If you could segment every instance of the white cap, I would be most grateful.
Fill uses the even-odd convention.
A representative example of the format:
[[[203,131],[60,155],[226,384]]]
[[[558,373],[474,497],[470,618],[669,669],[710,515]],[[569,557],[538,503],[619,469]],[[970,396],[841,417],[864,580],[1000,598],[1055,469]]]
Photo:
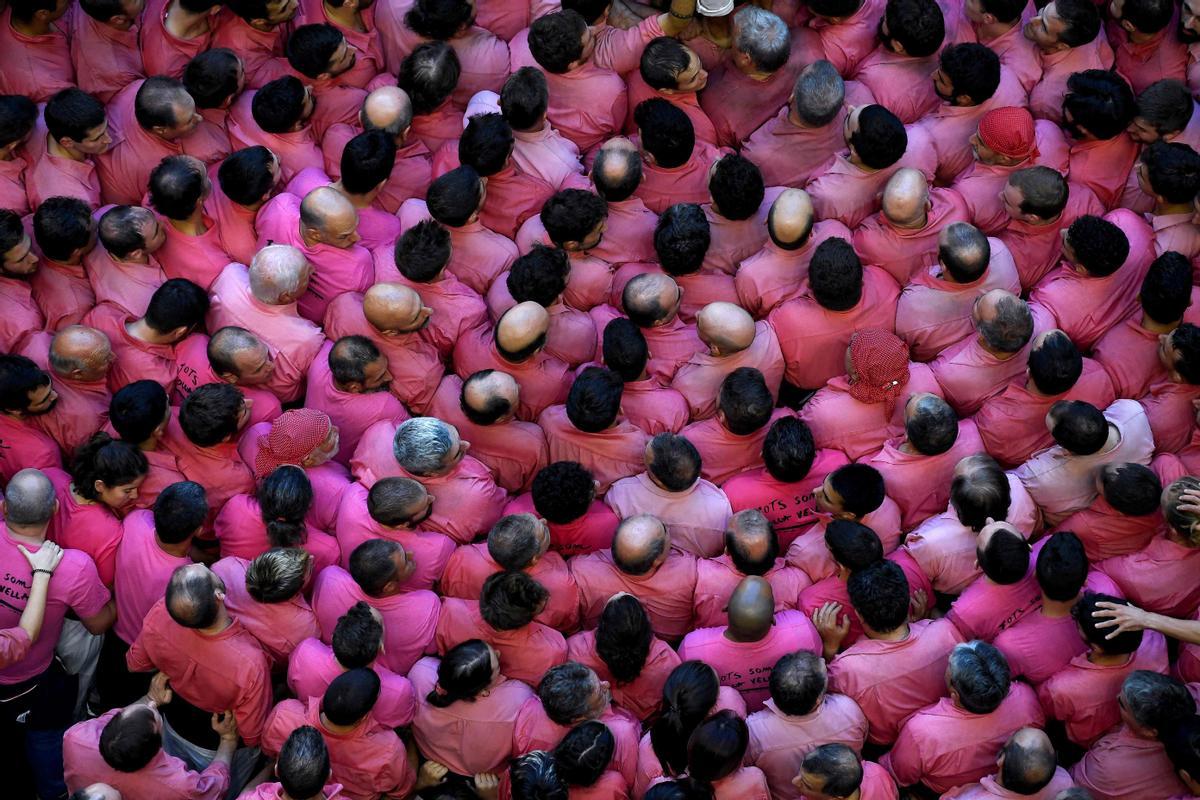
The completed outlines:
[[[733,0],[698,0],[696,8],[697,12],[702,16],[715,17],[725,16],[732,12],[734,5]]]

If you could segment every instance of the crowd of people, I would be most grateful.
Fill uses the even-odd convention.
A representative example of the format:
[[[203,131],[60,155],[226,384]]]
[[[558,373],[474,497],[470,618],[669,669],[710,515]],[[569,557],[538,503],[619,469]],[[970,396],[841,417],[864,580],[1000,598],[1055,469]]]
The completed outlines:
[[[1183,800],[1200,797],[1200,137],[1200,0],[238,0],[6,0],[0,18],[0,745],[8,797],[48,800],[585,800]]]

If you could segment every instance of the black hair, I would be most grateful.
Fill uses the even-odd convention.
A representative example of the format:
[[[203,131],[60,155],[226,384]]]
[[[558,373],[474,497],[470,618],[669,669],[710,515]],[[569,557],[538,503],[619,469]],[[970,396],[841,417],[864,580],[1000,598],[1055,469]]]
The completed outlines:
[[[328,750],[321,733],[314,726],[304,725],[295,729],[290,733],[281,749],[276,762],[276,772],[284,792],[291,798],[315,798],[321,791],[330,775],[331,768]]]
[[[1190,778],[1200,775],[1200,717],[1193,714],[1164,734],[1160,732],[1168,756],[1177,772],[1186,772]]]
[[[727,709],[716,712],[702,723],[692,732],[688,742],[688,774],[694,780],[708,784],[726,777],[740,768],[749,742],[748,724],[734,711]]]
[[[511,264],[506,282],[506,286],[512,299],[517,302],[532,301],[548,308],[565,292],[571,267],[566,252],[556,247],[549,247],[535,243],[529,252],[520,256]]]
[[[543,676],[537,687],[537,693],[547,717],[558,725],[571,725],[589,713],[590,693],[587,687],[598,681],[598,676],[588,667],[576,661],[568,661],[550,668]]]
[[[292,31],[286,42],[286,54],[288,62],[293,69],[308,78],[316,79],[329,71],[330,62],[345,38],[337,28],[327,23],[313,23],[299,26]]]
[[[268,540],[272,547],[295,547],[303,544],[307,537],[305,518],[312,506],[314,495],[311,483],[304,470],[294,465],[282,465],[269,474],[262,482],[257,493],[261,516],[266,528]]]
[[[819,243],[812,256],[809,269],[810,289],[815,300],[824,308],[834,311],[844,311],[854,307],[862,300],[863,284],[863,266],[852,245],[843,238],[831,237]]]
[[[985,527],[987,518],[1002,520],[1007,518],[1011,502],[1011,488],[1006,474],[992,458],[987,456],[978,457],[986,460],[974,467],[969,474],[954,476],[950,490],[950,505],[961,523],[977,533]]]
[[[1105,277],[1114,273],[1125,261],[1129,253],[1129,242],[1123,231],[1116,225],[1100,217],[1089,215],[1083,215],[1073,221],[1067,230],[1067,241],[1074,252],[1077,262],[1093,277]]]
[[[196,533],[207,517],[210,510],[204,487],[197,483],[185,480],[174,483],[164,488],[155,500],[153,507],[154,526],[157,537],[166,544],[180,544]]]
[[[1024,9],[1025,5],[1019,5],[1019,0],[981,0],[981,6],[984,12],[995,16],[998,22],[1011,23],[1019,19]]]
[[[922,58],[933,55],[942,44],[945,38],[945,21],[941,9],[934,0],[889,0],[886,5],[884,15],[890,37],[903,47],[907,55],[916,58]]]
[[[0,147],[6,146],[21,139],[30,134],[34,127],[38,113],[36,105],[27,97],[20,95],[0,95]]]
[[[596,783],[607,769],[612,759],[616,744],[611,730],[601,721],[590,720],[581,723],[572,728],[554,748],[553,755],[558,773],[567,783],[577,786],[590,786]]]
[[[808,475],[816,456],[816,448],[811,431],[806,423],[798,417],[784,416],[772,423],[764,440],[762,452],[764,464],[769,474],[777,480],[786,483],[793,483],[802,479]],[[882,481],[880,477],[879,484],[882,495]]]
[[[871,630],[883,633],[894,631],[906,622],[909,614],[910,590],[908,581],[902,569],[892,561],[882,560],[874,564],[851,574],[847,581],[847,591],[851,604],[862,620]]]
[[[1098,609],[1098,603],[1103,602],[1121,606],[1132,605],[1127,599],[1086,590],[1072,610],[1072,615],[1078,625],[1084,639],[1091,645],[1098,647],[1106,655],[1133,654],[1140,648],[1143,637],[1143,629],[1129,630],[1116,633],[1111,629],[1097,627],[1103,621],[1096,618],[1095,613]]]
[[[651,462],[648,467],[648,472],[670,492],[679,492],[687,490],[700,479],[702,468],[702,461],[699,451],[686,437],[668,432],[656,434],[650,441]]]
[[[155,166],[149,177],[148,194],[152,206],[166,218],[174,220],[185,220],[195,211],[197,206],[202,200],[205,187],[205,175],[202,167],[198,168],[189,156],[181,155],[172,155],[166,157]]]
[[[513,800],[569,800],[569,787],[565,779],[559,774],[558,765],[552,753],[542,750],[536,750],[524,754],[513,760],[508,769],[511,791]]]
[[[828,479],[833,489],[842,499],[845,511],[860,519],[879,508],[886,498],[884,480],[881,472],[866,464],[853,463],[842,466],[828,475]]]
[[[348,565],[351,576],[366,595],[373,597],[381,596],[386,586],[399,576],[392,556],[403,547],[395,541],[384,539],[370,539],[360,544],[351,552]]]
[[[1083,587],[1088,574],[1088,560],[1082,541],[1071,531],[1058,531],[1051,535],[1043,546],[1036,559],[1035,573],[1038,584],[1045,596],[1057,602],[1065,602],[1075,599]]]
[[[642,148],[653,156],[660,167],[668,169],[682,166],[691,158],[695,145],[694,127],[685,112],[664,99],[655,97],[640,102],[634,110],[634,119],[638,129]]]
[[[218,47],[203,51],[189,61],[184,70],[182,80],[188,92],[192,97],[198,108],[220,108],[238,92],[238,74],[242,64],[237,54],[229,48]]]
[[[340,665],[347,669],[369,667],[378,656],[384,627],[375,617],[370,606],[364,601],[358,601],[345,612],[337,621],[332,632],[331,645],[335,657]]]
[[[985,273],[990,263],[991,255],[991,246],[986,235],[976,227],[967,223],[952,223],[943,230],[950,241],[944,245],[939,241],[938,252],[938,259],[955,282],[964,284],[976,281]]]
[[[457,149],[460,162],[475,169],[483,177],[491,176],[502,170],[507,164],[514,145],[514,137],[511,127],[501,114],[493,112],[471,116],[459,140]]]
[[[803,650],[782,655],[776,662],[769,677],[769,689],[771,698],[778,710],[787,715],[802,716],[813,712],[827,689],[828,681],[826,670],[820,655]]]
[[[865,165],[873,169],[881,169],[889,167],[896,163],[907,152],[908,136],[903,124],[889,109],[877,104],[862,107],[858,117],[858,130],[851,135],[849,143]],[[921,0],[919,1],[933,4],[933,0]],[[901,2],[917,2],[918,0],[901,0]]]
[[[1143,311],[1150,319],[1160,324],[1169,324],[1181,320],[1190,304],[1191,278],[1191,264],[1188,258],[1175,251],[1166,251],[1157,257],[1151,264],[1141,285],[1139,300]]]
[[[94,434],[76,449],[69,466],[69,470],[75,492],[87,500],[97,501],[101,498],[94,484],[98,481],[110,488],[129,484],[148,474],[149,466],[146,456],[134,444],[120,440],[115,440],[102,431]]]
[[[653,751],[660,762],[664,776],[676,776],[682,774],[688,767],[687,744],[693,731],[709,714],[717,701],[720,686],[715,670],[703,661],[690,660],[683,662],[672,671],[663,685],[661,715],[650,726],[650,739]]]
[[[450,648],[442,657],[437,668],[438,686],[426,696],[426,701],[434,707],[445,708],[460,700],[472,700],[492,683],[493,676],[491,650],[486,643],[478,639],[472,639]]]
[[[601,149],[597,151],[590,174],[594,189],[599,196],[608,202],[619,202],[630,198],[640,184],[643,174],[642,160],[635,149]]]
[[[550,240],[560,247],[565,247],[568,242],[583,242],[608,214],[607,204],[598,196],[591,192],[579,189],[564,189],[554,194],[545,201],[539,215],[540,220]]]
[[[953,410],[941,397],[930,396],[914,404],[913,413],[906,419],[905,428],[907,440],[920,453],[927,456],[939,455],[950,450],[956,442],[959,428],[958,419]]]
[[[473,4],[464,0],[417,0],[403,18],[404,23],[410,30],[427,39],[440,40],[449,40],[465,25],[470,24],[474,16]]]
[[[666,89],[672,90],[678,87],[678,75],[688,68],[690,61],[689,51],[683,43],[673,37],[661,36],[653,39],[645,45],[640,58],[639,67],[640,75],[647,85],[656,90]]]
[[[1058,401],[1051,408],[1051,412],[1055,413],[1056,419],[1050,432],[1056,443],[1071,453],[1082,456],[1091,455],[1099,451],[1105,444],[1109,435],[1108,421],[1096,407],[1084,401]]]
[[[639,676],[647,658],[654,638],[649,616],[637,597],[626,594],[611,599],[605,605],[600,616],[595,635],[596,653],[608,668],[615,681],[628,684]]]
[[[566,398],[566,412],[569,420],[579,430],[590,433],[597,433],[610,427],[617,420],[624,383],[612,370],[600,367],[588,367],[576,376]]]
[[[1137,110],[1136,115],[1148,123],[1160,136],[1182,131],[1188,124],[1193,113],[1193,103],[1190,90],[1184,82],[1177,79],[1165,78],[1154,82],[1143,90],[1137,98]]]
[[[660,264],[664,272],[674,277],[693,274],[699,271],[708,252],[711,242],[710,226],[707,217],[699,205],[692,203],[677,203],[664,210],[656,224],[653,243]]]
[[[371,339],[360,335],[349,335],[336,340],[327,357],[328,365],[334,381],[343,384],[365,382],[367,378],[365,370],[366,366],[373,363],[384,356]]]
[[[529,29],[528,46],[531,54],[539,66],[550,73],[561,74],[568,72],[571,64],[581,59],[583,52],[583,37],[588,24],[579,13],[570,9],[551,13],[534,20]]]
[[[463,165],[449,171],[434,179],[428,188],[426,202],[431,217],[441,224],[456,228],[466,224],[470,218],[479,209],[482,184],[479,174],[472,167]]]
[[[409,96],[415,115],[427,114],[435,110],[447,100],[457,86],[461,75],[461,65],[454,49],[444,42],[436,41],[419,44],[402,62],[397,83]]]
[[[79,142],[86,139],[89,131],[103,124],[106,120],[105,106],[93,96],[75,87],[61,90],[52,96],[46,105],[43,114],[43,119],[50,135],[55,141],[66,138]]]
[[[521,131],[529,130],[543,118],[548,108],[549,93],[545,76],[538,68],[526,66],[518,69],[509,76],[502,87],[500,93],[499,106],[502,114],[514,130]]]
[[[165,334],[180,328],[190,331],[203,324],[210,303],[208,295],[203,289],[187,279],[179,278],[170,278],[157,288],[151,297],[144,316],[145,323],[159,334]]]
[[[304,85],[295,76],[287,75],[266,83],[254,93],[251,104],[251,113],[256,124],[265,132],[279,134],[290,132],[300,122],[303,115],[306,96]]]
[[[221,190],[232,202],[246,206],[255,204],[263,200],[274,187],[275,175],[270,171],[275,158],[266,146],[257,145],[235,151],[223,160],[217,170],[217,177]]]
[[[1171,21],[1175,8],[1175,3],[1171,0],[1125,0],[1122,7],[1121,16],[1121,21],[1127,21],[1139,32],[1145,34],[1155,34],[1165,29]]]
[[[1004,654],[991,644],[978,640],[956,646],[950,656],[949,680],[963,708],[972,714],[989,714],[998,708],[1009,693],[1011,685],[1011,672]]]
[[[602,356],[605,365],[620,376],[627,383],[639,380],[645,370],[649,357],[648,346],[640,329],[628,319],[623,317],[615,317],[605,327],[602,338]]]
[[[1020,581],[1029,573],[1030,549],[1028,542],[1019,534],[1008,528],[1000,528],[994,532],[987,543],[986,548],[976,548],[978,566],[983,573],[994,582],[1001,585],[1011,585]]]
[[[1075,385],[1082,373],[1083,359],[1077,347],[1065,333],[1059,330],[1053,330],[1044,337],[1039,345],[1031,348],[1028,359],[1028,366],[1030,377],[1039,392],[1049,396],[1055,396],[1065,393]]]
[[[375,670],[364,668],[346,670],[332,680],[324,693],[321,704],[321,713],[334,725],[353,725],[368,715],[374,707],[381,690],[381,681]]]
[[[1093,136],[1101,140],[1112,139],[1123,133],[1131,122],[1136,112],[1136,101],[1132,90],[1127,82],[1115,72],[1101,69],[1090,69],[1072,74],[1067,81],[1067,93],[1063,100],[1064,115],[1070,111],[1071,121],[1065,123],[1069,129],[1085,128]]]
[[[854,573],[879,562],[884,555],[881,541],[875,531],[860,523],[848,520],[834,519],[825,527],[824,538],[827,547],[834,561]]]
[[[588,469],[575,461],[555,461],[537,472],[531,486],[531,496],[536,512],[552,524],[568,524],[583,516],[589,508],[595,493],[594,478]]]
[[[954,96],[965,95],[969,97],[972,105],[979,105],[993,97],[999,85],[1001,75],[1000,60],[993,50],[974,41],[949,45],[943,49],[940,56],[940,66],[953,87]]]
[[[1102,22],[1099,8],[1093,0],[1055,0],[1056,13],[1065,24],[1063,31],[1059,34],[1060,41],[1072,48],[1089,43],[1101,32]]]
[[[122,440],[135,444],[146,441],[163,422],[166,417],[169,406],[169,399],[167,393],[158,382],[151,380],[139,380],[126,385],[113,395],[109,407],[109,421]]]
[[[724,417],[724,424],[731,433],[741,436],[748,435],[762,429],[769,421],[774,409],[774,402],[762,373],[758,369],[751,367],[740,367],[729,373],[721,383],[717,404]]]
[[[1184,382],[1190,385],[1200,384],[1200,328],[1190,323],[1184,322],[1169,334],[1171,346],[1178,351],[1178,357],[1173,365],[1174,370],[1179,373]]]
[[[345,146],[340,159],[341,183],[348,193],[361,195],[370,192],[388,179],[395,164],[397,149],[395,139],[381,130],[369,130],[354,136]]]
[[[47,258],[57,261],[65,261],[76,251],[88,245],[96,226],[87,203],[75,197],[58,196],[45,199],[33,214],[33,228],[34,238],[42,252]]]
[[[1101,474],[1101,490],[1106,501],[1121,514],[1128,516],[1145,516],[1158,512],[1163,486],[1158,476],[1151,468],[1135,463],[1119,463],[1106,465]]]
[[[1141,154],[1141,160],[1145,166],[1148,182],[1154,194],[1162,196],[1168,203],[1182,204],[1191,202],[1200,190],[1200,154],[1186,144],[1159,140],[1146,147]]]
[[[530,624],[538,613],[540,607],[549,597],[549,593],[544,586],[522,571],[502,571],[490,575],[484,582],[479,599],[479,608],[483,621],[491,627],[501,631],[515,630]]]
[[[743,156],[732,154],[721,157],[715,164],[708,182],[708,189],[714,205],[718,208],[721,215],[728,219],[738,221],[748,219],[756,214],[764,199],[765,191],[762,173],[756,164]]]
[[[239,415],[244,403],[244,395],[235,387],[224,382],[200,385],[181,404],[179,414],[179,424],[189,440],[198,447],[211,447],[235,435],[238,430]]]
[[[155,730],[155,716],[152,710],[144,706],[136,705],[120,712],[106,723],[99,738],[98,751],[107,765],[118,772],[129,774],[138,772],[148,765],[163,747],[161,733]]]
[[[0,256],[20,244],[25,236],[25,230],[20,216],[14,211],[7,209],[0,209]]]
[[[404,231],[394,245],[394,261],[398,270],[405,278],[416,283],[427,283],[442,273],[449,261],[451,254],[450,233],[433,219],[421,221]]]

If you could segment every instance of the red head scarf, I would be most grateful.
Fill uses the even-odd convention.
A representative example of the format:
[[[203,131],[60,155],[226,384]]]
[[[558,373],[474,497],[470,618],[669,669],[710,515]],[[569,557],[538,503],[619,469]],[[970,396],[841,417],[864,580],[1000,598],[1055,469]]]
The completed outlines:
[[[1037,156],[1035,121],[1030,112],[1026,108],[1010,107],[1002,107],[990,111],[981,118],[978,127],[979,138],[986,147],[1006,157],[1025,159]]]
[[[332,427],[331,419],[323,412],[313,409],[302,408],[285,412],[274,420],[269,432],[259,437],[258,443],[260,447],[254,463],[255,478],[260,479],[268,475],[281,465],[288,464],[297,465],[326,439]]]
[[[849,385],[849,394],[862,403],[884,403],[885,417],[890,418],[897,398],[909,379],[909,350],[905,342],[894,334],[883,330],[871,328],[857,331],[853,336],[850,346],[850,359],[858,379]]]

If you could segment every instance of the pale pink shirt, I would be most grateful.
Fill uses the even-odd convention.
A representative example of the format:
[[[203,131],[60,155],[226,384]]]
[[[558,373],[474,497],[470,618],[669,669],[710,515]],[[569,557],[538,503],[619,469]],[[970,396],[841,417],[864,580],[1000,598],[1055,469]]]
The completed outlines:
[[[942,796],[943,800],[990,800],[995,797],[1005,800],[1054,800],[1060,793],[1074,785],[1071,775],[1061,767],[1056,767],[1054,774],[1047,785],[1033,794],[1017,793],[1000,785],[998,776],[989,775],[982,778],[978,783],[970,784],[953,789]]]
[[[312,606],[321,629],[321,640],[329,645],[336,622],[351,607],[360,601],[365,601],[379,611],[383,618],[385,635],[381,663],[398,674],[405,674],[422,655],[435,652],[434,641],[440,609],[440,600],[432,592],[421,590],[409,591],[386,597],[371,597],[365,594],[348,572],[337,566],[330,566],[317,575],[313,585]]]
[[[800,766],[806,754],[823,744],[844,744],[859,754],[867,736],[868,722],[862,711],[850,696],[828,692],[823,696],[815,709],[804,715],[786,714],[778,709],[772,699],[766,699],[761,710],[755,711],[746,720],[749,730],[749,741],[744,761],[761,769],[765,775],[773,797],[785,800],[799,800],[802,796],[790,781],[800,772]]]
[[[526,701],[518,712],[512,742],[512,753],[513,757],[537,750],[551,751],[570,730],[570,726],[560,725],[550,720],[540,699],[535,697]],[[610,705],[597,719],[608,727],[613,734],[616,744],[609,768],[620,772],[627,784],[632,784],[639,766],[638,761],[640,722],[627,711],[617,706]],[[744,704],[741,708],[744,715]]]
[[[827,239],[836,237],[850,242],[852,234],[840,221],[833,219],[816,222],[802,247],[792,250],[782,249],[769,239],[763,245],[761,250],[742,261],[734,277],[734,285],[740,305],[759,320],[781,304],[799,297],[807,292],[808,268],[816,248]]]
[[[19,32],[12,27],[10,8],[0,16],[0,52],[4,53],[0,61],[0,92],[28,96],[34,103],[44,103],[57,92],[74,84],[75,76],[70,54],[71,45],[67,32],[67,20],[63,19],[51,24],[47,34],[29,35]]]
[[[841,75],[853,75],[859,63],[874,50],[878,42],[877,33],[886,5],[882,0],[864,0],[857,10],[835,23],[814,14],[807,21],[807,26],[819,34],[824,58],[832,63]]]
[[[739,572],[727,553],[714,558],[699,559],[697,563],[697,579],[694,598],[695,610],[694,624],[696,628],[717,627],[723,625],[727,620],[725,609],[729,599],[736,587],[746,576]],[[807,575],[799,569],[787,565],[783,558],[777,558],[772,567],[761,576],[768,581],[772,587],[776,613],[797,608],[801,592],[812,584]]]
[[[978,105],[961,106],[943,102],[919,123],[926,126],[938,156],[939,163],[937,173],[938,183],[949,184],[973,163],[973,149],[969,139],[976,131],[980,119],[993,109],[1009,107],[1025,107],[1027,103],[1027,92],[1018,79],[1002,62],[1000,70],[999,83],[992,96]],[[1020,38],[1020,25],[1017,29]]]
[[[785,548],[818,519],[814,495],[829,473],[850,462],[840,450],[822,448],[817,450],[813,464],[804,478],[793,483],[776,480],[765,468],[749,470],[731,478],[722,487],[735,512],[755,507],[768,518],[780,540],[780,548]],[[895,515],[898,524],[898,510]]]
[[[1172,797],[1185,795],[1186,789],[1178,777],[1162,743],[1155,739],[1145,739],[1134,735],[1127,726],[1123,725],[1096,743],[1071,770],[1071,775],[1077,785],[1089,791],[1096,800],[1125,800],[1129,798]]]
[[[272,547],[258,500],[250,494],[239,494],[231,497],[220,507],[212,526],[214,534],[219,543],[221,557],[239,557],[249,561]],[[338,546],[335,538],[312,526],[306,519],[304,540],[299,546],[313,555],[313,572],[318,574],[324,567],[338,563]]]
[[[665,384],[670,382],[681,364],[695,354],[708,352],[708,348],[699,338],[695,324],[685,323],[678,315],[669,321],[641,330],[646,340],[650,356],[646,369],[650,375]],[[600,306],[592,309],[590,313],[596,324],[597,331],[600,336],[608,322],[623,315],[611,306]]]
[[[664,432],[679,433],[687,424],[690,413],[686,399],[676,390],[665,386],[650,375],[640,380],[624,382],[621,407],[628,420],[652,436]]]
[[[659,710],[662,702],[662,688],[670,674],[680,663],[681,659],[672,648],[660,639],[652,638],[648,654],[638,674],[631,682],[618,682],[606,664],[596,652],[596,631],[582,631],[567,638],[568,659],[584,664],[595,671],[600,680],[609,682],[614,702],[644,722]]]
[[[579,610],[578,590],[562,556],[553,551],[541,554],[536,563],[521,570],[546,588],[550,595],[545,609],[534,619],[538,622],[561,631],[569,631],[577,627]],[[489,554],[486,542],[460,546],[448,559],[441,577],[439,593],[444,596],[474,600],[479,599],[482,588],[488,577],[503,570]]]
[[[31,417],[29,421],[55,439],[65,453],[72,453],[103,425],[107,423],[111,394],[104,377],[93,381],[80,381],[59,375],[51,369],[48,356],[53,336],[50,332],[38,330],[27,338],[20,348],[13,348],[8,352],[16,352],[29,358],[50,375],[52,386],[58,395],[58,401],[49,412]]]
[[[78,87],[106,104],[125,86],[146,76],[138,40],[140,31],[137,23],[125,32],[94,19],[80,8],[76,8],[69,16],[70,38],[73,44],[70,52]]]
[[[717,131],[712,121],[700,104],[699,94],[694,91],[687,92],[671,91],[667,94],[648,86],[638,70],[626,74],[628,112],[624,129],[626,134],[634,134],[638,131],[634,114],[638,104],[649,99],[662,99],[684,112],[691,122],[696,141],[717,146]],[[764,128],[772,123],[766,122]]]
[[[1051,678],[1070,663],[1072,659],[1086,653],[1088,646],[1079,633],[1077,624],[1070,614],[1057,617],[1046,617],[1041,608],[1023,617],[1014,625],[1001,632],[992,643],[1005,655],[1013,678],[1022,677],[1035,686]]]
[[[929,191],[930,208],[927,213],[925,224],[918,228],[905,228],[896,226],[881,211],[865,220],[853,233],[853,247],[864,263],[877,265],[889,273],[902,286],[919,273],[926,264],[936,260],[938,252],[938,239],[942,229],[955,222],[968,221],[968,213],[964,202],[957,192],[948,188],[934,188]]]
[[[665,167],[643,161],[642,169],[643,179],[634,193],[650,210],[660,214],[670,206],[682,202],[701,204],[709,200],[708,179],[712,164],[726,154],[726,150],[717,148],[698,140],[687,162],[677,167]]]
[[[309,638],[301,642],[292,650],[287,663],[287,686],[303,703],[313,697],[321,698],[332,681],[346,670],[337,660],[331,647],[316,638]],[[384,727],[394,728],[410,725],[414,717],[416,700],[413,687],[407,678],[395,673],[378,663],[371,663],[370,668],[379,676],[381,683],[380,693],[370,714]]]
[[[825,544],[824,537],[826,527],[832,519],[831,514],[815,511],[816,522],[793,541],[786,552],[787,563],[802,570],[816,583],[837,573],[837,566]],[[899,506],[889,497],[885,497],[880,507],[862,517],[859,521],[876,532],[880,539],[884,553],[890,553],[898,547],[901,537],[901,514]]]
[[[617,592],[629,592],[640,600],[649,616],[654,633],[669,643],[676,643],[692,628],[694,591],[696,583],[697,559],[690,554],[672,551],[662,565],[647,574],[629,575],[620,571],[607,550],[571,558],[569,566],[580,592],[581,620],[584,628],[594,628],[608,600]]]
[[[1161,535],[1154,538],[1142,551],[1102,561],[1097,567],[1115,581],[1122,592],[1133,604],[1150,611],[1175,617],[1189,617],[1200,604],[1200,588],[1191,577],[1200,561],[1200,549],[1187,548]]]
[[[329,356],[334,344],[328,341],[310,364],[304,406],[324,412],[338,429],[340,445],[336,458],[340,463],[347,465],[367,427],[377,421],[386,420],[399,424],[408,419],[410,415],[399,400],[382,386],[376,390],[354,393],[337,387],[329,363]]]
[[[761,462],[763,444],[771,426],[780,418],[794,416],[790,409],[775,409],[766,424],[748,434],[735,434],[723,425],[719,418],[714,417],[693,423],[682,430],[681,435],[690,440],[702,456],[701,475],[705,479],[719,485],[738,473],[752,468]]]
[[[650,438],[644,431],[619,416],[613,427],[594,433],[579,430],[570,421],[562,404],[549,407],[538,416],[538,424],[547,435],[550,461],[577,461],[591,471],[595,480],[599,482],[598,493],[605,493],[615,481],[638,473],[643,469],[645,448]]]
[[[546,670],[567,661],[567,645],[561,632],[535,621],[514,630],[501,630],[494,628],[483,619],[478,599],[444,598],[434,640],[438,651],[444,653],[455,646],[469,640],[478,639],[485,641],[497,651],[501,672],[536,687]]]
[[[604,233],[598,245],[590,250],[570,253],[573,262],[582,256],[589,256],[613,264],[653,261],[655,257],[653,238],[658,215],[646,207],[640,198],[633,196],[623,200],[608,203],[608,216]],[[517,234],[516,241],[522,253],[527,253],[535,242],[551,244],[538,215],[526,220]]]
[[[477,220],[458,227],[447,227],[451,237],[451,257],[446,269],[480,295],[484,295],[492,282],[503,272],[508,269],[519,254],[516,246],[510,238],[498,233]],[[419,222],[430,218],[425,201],[414,198],[404,202],[398,213],[402,228],[406,230]],[[392,249],[385,248],[389,257]]]
[[[76,197],[94,208],[101,206],[101,188],[94,164],[89,157],[79,161],[54,155],[47,151],[35,160],[32,168],[26,172],[26,191],[32,208],[38,208],[46,198],[58,196]]]
[[[246,573],[250,563],[247,559],[235,558],[222,558],[211,569],[225,584],[225,604],[231,614],[239,620],[261,645],[275,665],[284,665],[292,652],[303,640],[320,635],[317,619],[308,603],[300,593],[279,603],[266,603],[251,597],[246,585]]]
[[[145,313],[152,295],[165,282],[166,277],[157,259],[152,255],[146,264],[118,260],[107,252],[102,245],[98,245],[85,256],[83,262],[93,289],[97,304],[108,302],[137,317]]]
[[[128,645],[133,643],[140,632],[143,619],[155,602],[164,597],[167,585],[174,570],[192,562],[187,556],[174,556],[167,553],[159,546],[155,531],[153,514],[150,510],[141,509],[131,512],[123,521],[123,532],[116,558],[116,576],[113,589],[117,596],[117,619],[114,629],[117,636]]]
[[[732,512],[728,499],[718,487],[702,478],[683,491],[673,492],[658,486],[645,471],[634,476],[620,479],[608,489],[605,501],[619,517],[626,518],[642,514],[650,514],[662,520],[670,532],[672,546],[700,557],[713,557],[724,549],[724,531]]]
[[[1042,510],[1048,524],[1057,524],[1071,514],[1085,507],[1096,497],[1095,474],[1097,469],[1107,463],[1132,462],[1148,465],[1154,449],[1153,435],[1145,411],[1135,400],[1119,399],[1105,409],[1104,416],[1120,435],[1116,446],[1103,448],[1097,453],[1086,456],[1073,455],[1057,444],[1036,454],[1017,469],[1016,474]]]
[[[292,70],[284,54],[286,38],[291,26],[286,23],[277,24],[265,31],[255,28],[236,14],[225,14],[213,35],[212,46],[232,49],[243,62],[247,87],[257,89],[275,79],[288,75],[300,76]]]
[[[546,352],[573,367],[593,360],[602,334],[596,330],[595,323],[586,311],[573,308],[560,299],[545,307],[550,317],[546,341]],[[508,290],[507,282],[511,274],[507,272],[495,279],[488,291],[486,301],[489,307],[492,319],[498,319],[516,304]]]

